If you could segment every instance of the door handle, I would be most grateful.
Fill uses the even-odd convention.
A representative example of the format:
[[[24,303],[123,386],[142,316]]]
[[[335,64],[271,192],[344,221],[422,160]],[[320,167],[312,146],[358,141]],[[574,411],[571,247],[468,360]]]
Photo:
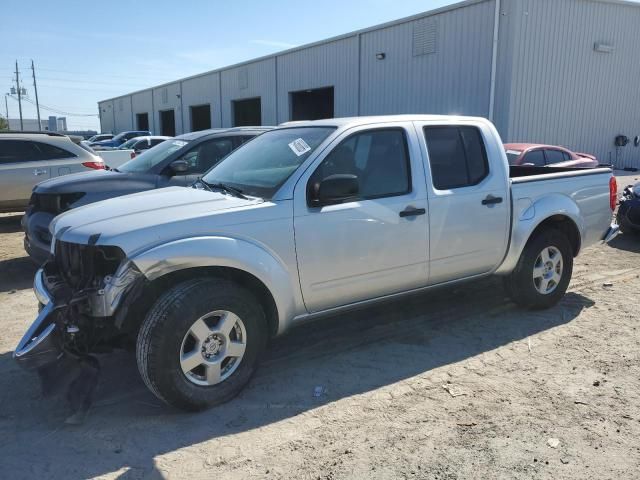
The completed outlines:
[[[492,205],[502,203],[503,199],[502,197],[496,197],[492,195],[488,195],[485,199],[482,200],[482,205]]]
[[[34,171],[34,175],[36,176],[43,175],[47,173],[47,169],[35,169]]]
[[[407,217],[417,216],[426,214],[426,209],[422,208],[408,207],[407,208],[399,213],[399,216],[404,218]]]

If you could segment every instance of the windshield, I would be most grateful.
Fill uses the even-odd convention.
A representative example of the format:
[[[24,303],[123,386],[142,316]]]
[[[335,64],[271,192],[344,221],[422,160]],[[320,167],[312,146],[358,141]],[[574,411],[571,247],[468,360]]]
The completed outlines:
[[[255,138],[230,154],[203,177],[203,181],[209,184],[225,184],[241,190],[243,194],[265,198],[271,198],[280,187],[291,175],[335,128],[331,127],[300,127],[298,128],[285,128],[267,132]]]
[[[522,152],[520,151],[510,150],[506,150],[506,152],[508,160],[509,165],[516,165],[519,158]]]
[[[188,141],[180,140],[169,140],[161,143],[150,149],[119,167],[118,170],[124,172],[136,173],[146,172],[163,161],[176,151],[187,145]]]
[[[118,148],[123,150],[126,149],[132,149],[135,144],[139,141],[139,137],[135,137],[122,144],[122,145]]]

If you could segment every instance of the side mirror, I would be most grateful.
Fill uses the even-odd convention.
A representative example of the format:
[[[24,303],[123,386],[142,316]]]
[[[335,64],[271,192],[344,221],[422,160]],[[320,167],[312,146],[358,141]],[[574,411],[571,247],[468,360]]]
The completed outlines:
[[[183,173],[188,171],[190,166],[188,162],[185,160],[174,160],[169,166],[172,171],[177,174],[178,173]]]
[[[336,174],[325,178],[318,184],[312,185],[308,197],[310,207],[321,207],[321,206],[341,203],[345,201],[357,198],[359,191],[359,183],[356,175],[348,174]]]

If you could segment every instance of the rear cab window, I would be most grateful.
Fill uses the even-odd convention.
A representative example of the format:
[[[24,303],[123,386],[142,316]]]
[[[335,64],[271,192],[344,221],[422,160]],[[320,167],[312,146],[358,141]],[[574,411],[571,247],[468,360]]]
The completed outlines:
[[[489,164],[483,139],[479,129],[471,126],[425,126],[423,130],[426,142],[433,185],[437,190],[447,190],[472,186],[479,184],[489,175]]]

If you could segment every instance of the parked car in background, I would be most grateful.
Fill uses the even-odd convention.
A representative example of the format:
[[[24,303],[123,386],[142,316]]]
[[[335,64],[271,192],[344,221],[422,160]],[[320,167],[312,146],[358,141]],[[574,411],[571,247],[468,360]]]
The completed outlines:
[[[142,136],[140,137],[135,137],[129,140],[118,147],[119,150],[132,150],[136,154],[133,156],[141,154],[144,151],[149,149],[173,137],[165,136]]]
[[[173,137],[159,136],[147,136],[143,137],[135,137],[122,144],[119,148],[105,148],[101,149],[96,152],[104,161],[108,169],[117,169],[125,163],[134,158],[139,154],[160,143]]]
[[[118,147],[127,141],[133,138],[141,136],[148,136],[152,134],[148,131],[127,131],[119,133],[112,138],[108,140],[104,140],[96,142],[92,142],[91,146],[94,150],[107,149],[117,148]]]
[[[97,134],[87,139],[88,143],[93,143],[106,140],[110,140],[115,136],[112,134]]]
[[[0,212],[22,211],[27,207],[32,190],[35,185],[45,180],[78,172],[87,172],[104,169],[105,165],[101,158],[73,142],[68,136],[57,133],[50,133],[0,132]]]
[[[87,174],[70,176],[64,179],[54,179],[40,184],[33,190],[27,211],[22,220],[22,226],[25,232],[24,246],[27,252],[36,262],[41,263],[48,257],[50,244],[49,224],[55,216],[68,210],[95,202],[123,195],[170,186],[187,186],[191,184],[233,150],[254,137],[266,131],[269,127],[239,127],[241,128],[207,130],[185,134],[162,142],[115,169]],[[100,152],[107,157],[111,154],[124,153],[124,151]]]
[[[517,143],[509,143],[504,145],[510,165],[514,165],[558,167],[568,167],[591,168],[597,167],[599,163],[595,156],[583,153],[575,153],[563,147],[539,144]]]
[[[509,167],[498,131],[484,118],[407,115],[296,122],[268,131],[235,151],[201,178],[201,188],[169,188],[116,198],[59,215],[50,227],[55,239],[52,258],[35,276],[34,289],[41,305],[39,314],[14,351],[15,360],[28,369],[59,359],[66,351],[91,353],[92,347],[118,346],[135,339],[138,368],[146,385],[160,400],[185,410],[198,410],[230,400],[248,383],[270,338],[308,320],[443,285],[497,274],[503,276],[507,292],[516,303],[527,308],[549,308],[563,297],[572,275],[573,258],[586,246],[614,237],[618,229],[610,227],[616,184],[610,168],[589,170],[564,167],[552,173],[545,167]]]
[[[628,186],[624,189],[621,197],[617,214],[617,222],[622,232],[626,234],[635,233],[640,233],[640,183]]]

